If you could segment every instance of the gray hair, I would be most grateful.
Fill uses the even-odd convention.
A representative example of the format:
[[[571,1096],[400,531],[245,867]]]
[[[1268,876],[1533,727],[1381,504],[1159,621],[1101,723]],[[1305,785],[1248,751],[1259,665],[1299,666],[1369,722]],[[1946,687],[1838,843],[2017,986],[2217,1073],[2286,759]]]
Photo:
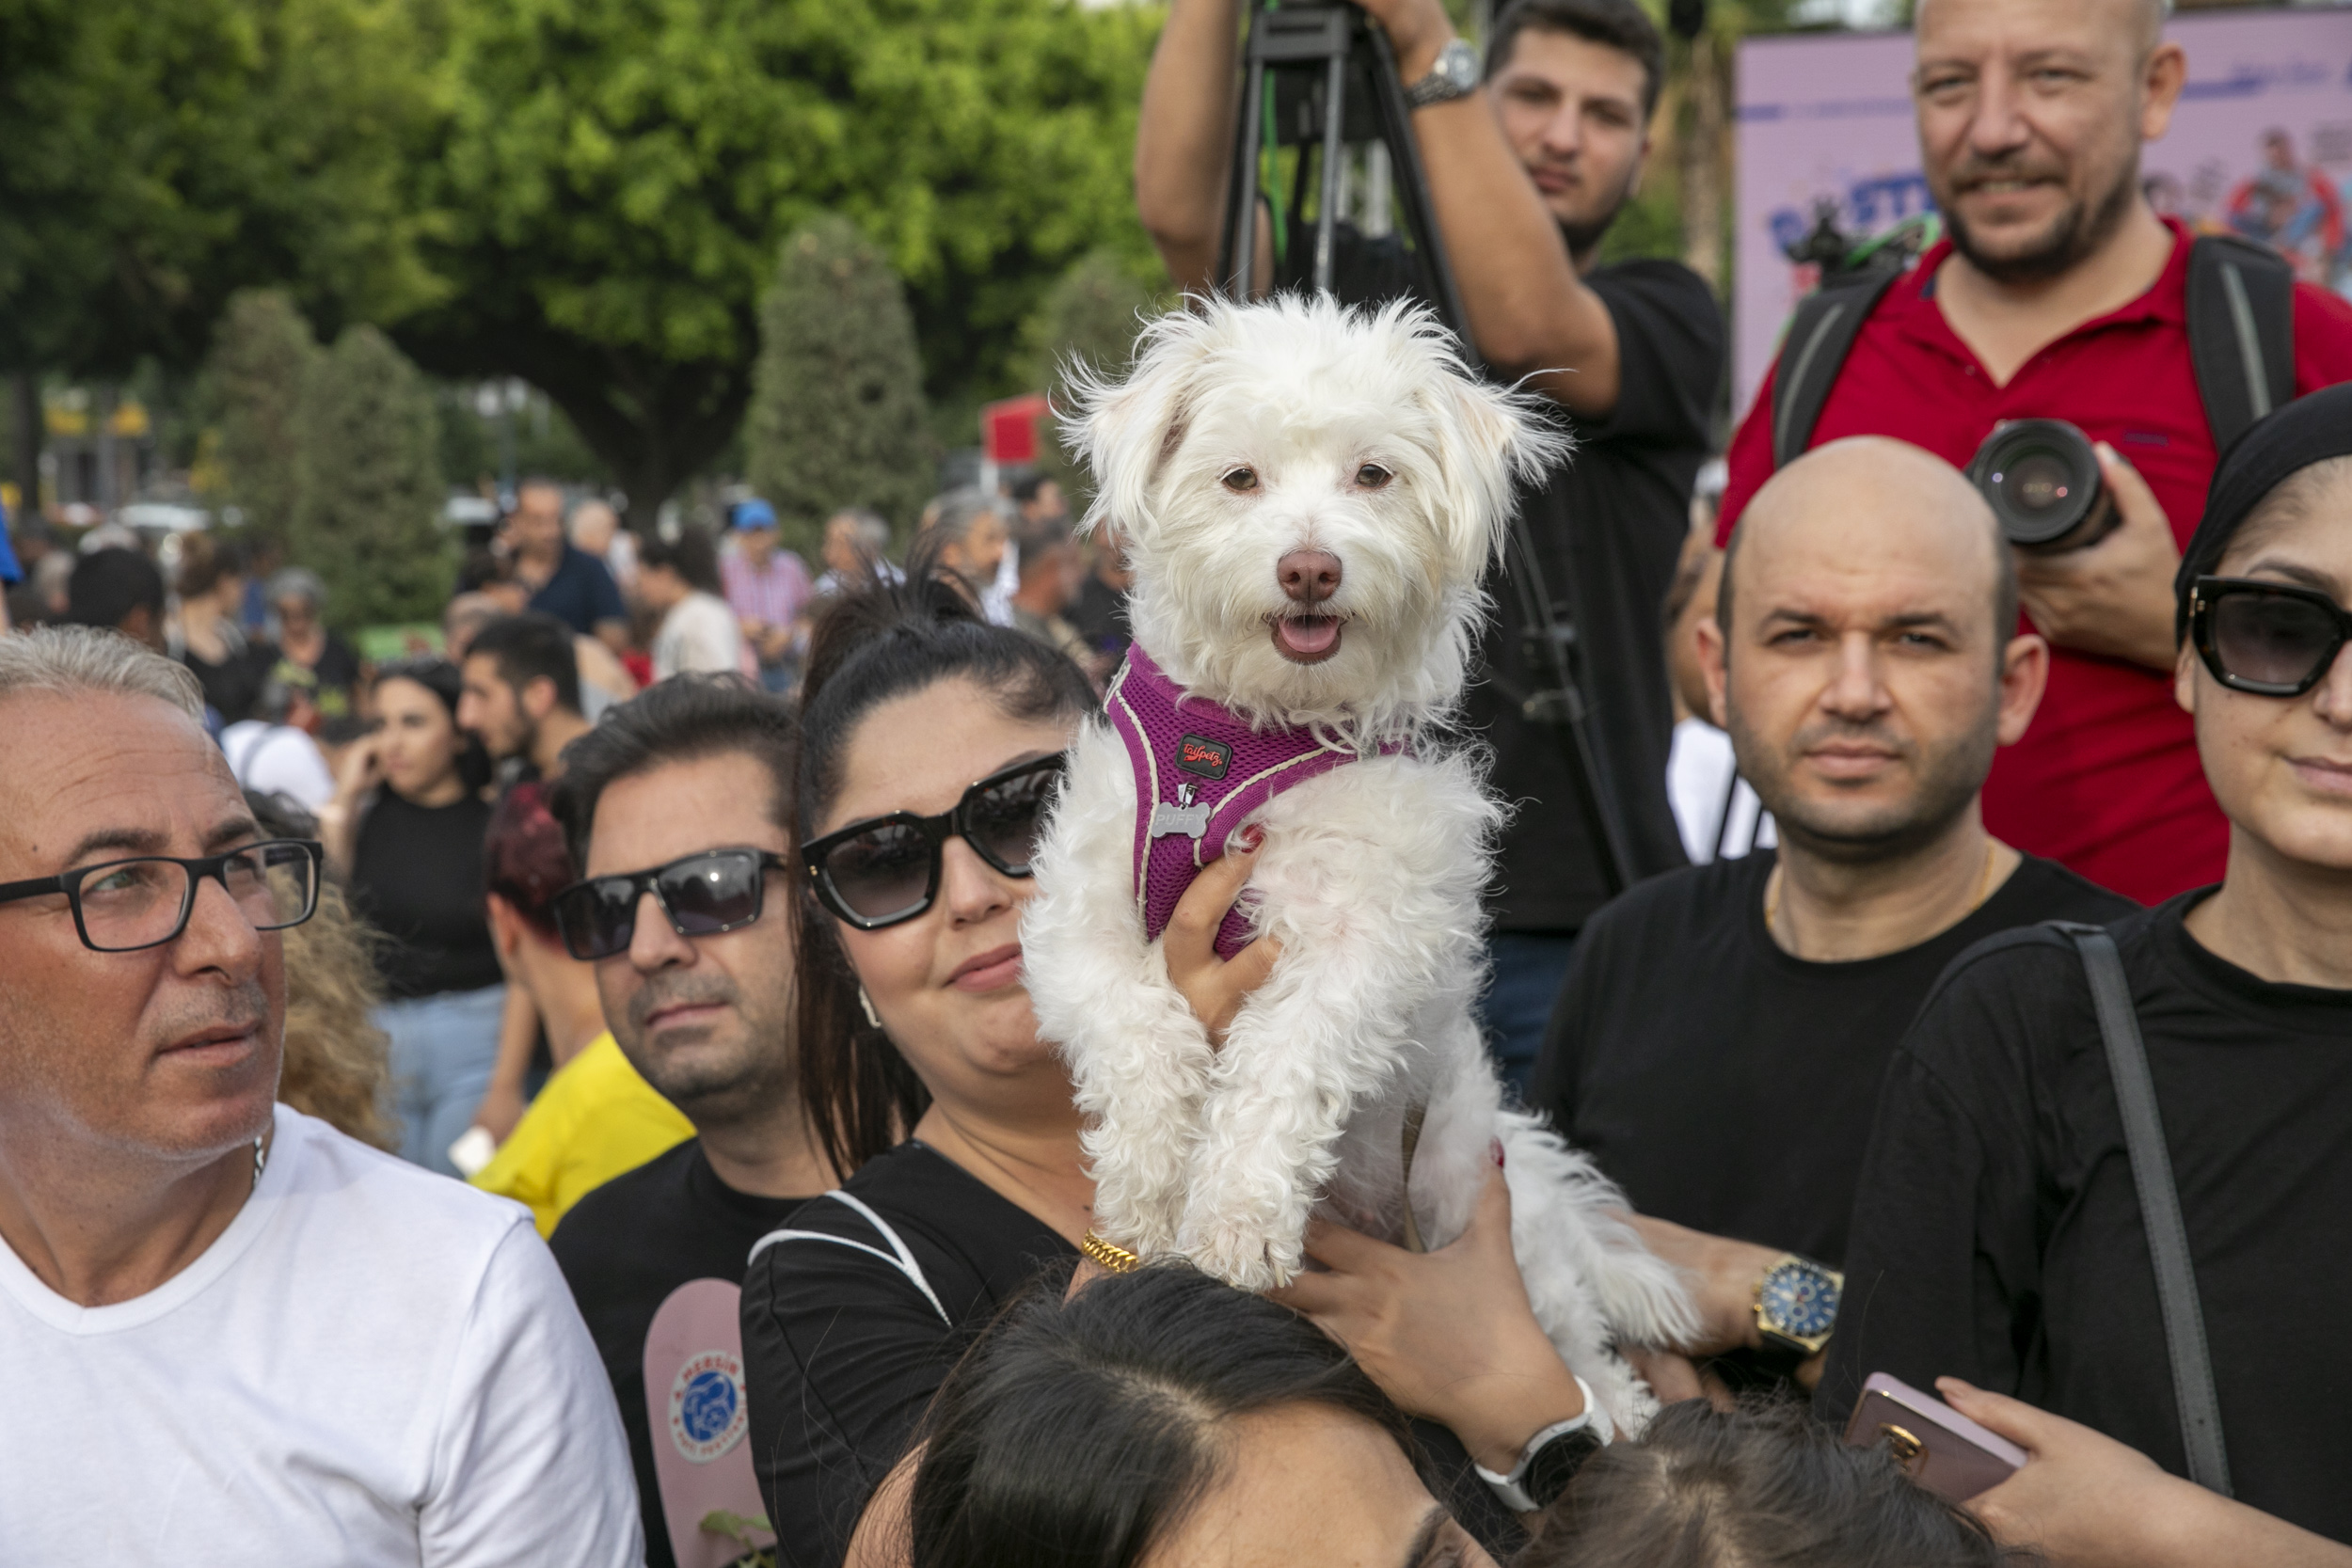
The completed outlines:
[[[56,626],[0,638],[0,700],[21,692],[43,692],[68,696],[89,693],[151,697],[165,702],[201,724],[205,706],[201,688],[194,674],[185,667],[113,630],[76,626]]]
[[[314,572],[305,567],[295,566],[282,569],[269,580],[266,596],[273,605],[288,597],[301,598],[310,605],[314,612],[324,608],[326,598],[326,590],[322,578]]]
[[[891,542],[891,528],[889,522],[874,510],[865,507],[849,507],[836,512],[829,521],[848,524],[856,542],[866,550],[877,558],[886,554]]]
[[[1009,501],[976,487],[966,487],[945,493],[932,503],[938,510],[927,530],[938,543],[955,543],[963,539],[981,517],[994,515],[1009,533],[1019,521],[1018,515]]]

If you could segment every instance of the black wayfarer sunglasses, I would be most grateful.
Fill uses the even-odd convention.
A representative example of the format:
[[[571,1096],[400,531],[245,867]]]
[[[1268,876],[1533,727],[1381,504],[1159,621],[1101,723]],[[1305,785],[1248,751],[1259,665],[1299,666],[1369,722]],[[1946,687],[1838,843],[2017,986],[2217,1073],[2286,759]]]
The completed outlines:
[[[726,847],[699,852],[648,870],[586,879],[559,892],[552,902],[552,911],[567,950],[576,960],[594,961],[625,953],[631,944],[640,900],[649,891],[680,937],[717,935],[754,924],[762,916],[767,872],[787,868],[787,860],[775,852],[751,847]]]
[[[951,810],[932,816],[898,813],[850,825],[809,843],[802,851],[816,895],[828,911],[861,929],[878,929],[918,917],[933,906],[941,882],[945,841],[959,835],[993,869],[1011,878],[1028,878],[1043,817],[1068,763],[1064,752],[1011,766],[971,785]]]
[[[2263,580],[2202,576],[2191,585],[2189,633],[2203,663],[2217,681],[2235,690],[2282,698],[2298,697],[2319,684],[2352,634],[2352,615],[2323,592]]]

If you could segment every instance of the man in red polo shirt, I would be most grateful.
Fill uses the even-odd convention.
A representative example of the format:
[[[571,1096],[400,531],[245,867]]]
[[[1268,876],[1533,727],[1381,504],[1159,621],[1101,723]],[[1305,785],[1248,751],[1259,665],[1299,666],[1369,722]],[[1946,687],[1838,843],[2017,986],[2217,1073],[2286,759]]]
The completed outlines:
[[[2145,902],[2220,879],[2228,829],[2202,779],[2187,717],[2173,703],[2172,577],[2217,459],[2185,338],[2188,231],[2155,214],[2139,189],[2139,145],[2162,135],[2187,71],[2184,51],[2161,39],[2161,0],[1922,0],[1916,11],[1915,96],[1923,167],[1949,235],[1884,294],[1860,333],[1812,433],[1813,445],[1860,434],[1893,435],[1963,467],[1998,421],[2036,417],[2070,420],[2099,444],[2105,482],[2124,502],[2125,524],[2090,549],[2018,559],[2024,611],[2054,646],[2047,692],[2027,736],[2000,753],[1982,795],[1986,825],[1996,837]],[[2296,392],[2352,379],[2352,305],[2305,284],[2293,298]],[[1772,470],[1771,376],[1733,441],[1718,544]],[[2137,504],[2141,477],[2162,511]]]

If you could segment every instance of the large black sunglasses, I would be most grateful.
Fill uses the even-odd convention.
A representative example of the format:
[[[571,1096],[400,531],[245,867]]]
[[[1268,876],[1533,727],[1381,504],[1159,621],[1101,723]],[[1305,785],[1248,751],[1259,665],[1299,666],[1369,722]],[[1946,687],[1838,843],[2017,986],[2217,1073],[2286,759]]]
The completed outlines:
[[[631,946],[640,900],[649,891],[678,936],[692,937],[721,934],[756,923],[763,911],[767,872],[786,869],[788,863],[778,853],[751,847],[725,847],[696,853],[648,870],[586,879],[561,890],[552,901],[552,911],[567,951],[578,960],[594,961],[623,954]]]
[[[0,904],[58,894],[66,898],[83,944],[96,952],[130,952],[159,946],[176,940],[187,927],[200,880],[216,879],[256,931],[276,931],[307,922],[316,909],[322,845],[309,840],[270,840],[205,858],[150,856],[121,859],[70,870],[56,876],[0,884]]]
[[[2352,615],[2323,592],[2262,580],[2202,576],[2191,584],[2190,635],[2203,663],[2217,681],[2235,690],[2283,698],[2300,696],[2319,684],[2352,634]]]
[[[929,816],[901,812],[855,823],[806,844],[802,852],[817,896],[831,912],[861,929],[874,930],[915,918],[930,909],[940,891],[945,840],[959,835],[993,869],[1011,878],[1028,878],[1041,823],[1068,763],[1064,752],[1011,766],[971,785],[950,811]]]

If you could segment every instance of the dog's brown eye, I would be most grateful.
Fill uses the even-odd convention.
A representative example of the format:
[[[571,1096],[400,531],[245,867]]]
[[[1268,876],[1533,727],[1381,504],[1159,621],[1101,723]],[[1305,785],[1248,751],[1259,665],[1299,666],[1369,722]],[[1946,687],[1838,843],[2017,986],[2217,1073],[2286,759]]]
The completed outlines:
[[[1357,484],[1368,489],[1377,489],[1386,485],[1393,476],[1390,471],[1375,464],[1367,463],[1361,466],[1355,476]]]
[[[1259,481],[1254,469],[1247,467],[1239,467],[1222,475],[1222,483],[1228,489],[1237,492],[1252,491],[1258,487]]]

